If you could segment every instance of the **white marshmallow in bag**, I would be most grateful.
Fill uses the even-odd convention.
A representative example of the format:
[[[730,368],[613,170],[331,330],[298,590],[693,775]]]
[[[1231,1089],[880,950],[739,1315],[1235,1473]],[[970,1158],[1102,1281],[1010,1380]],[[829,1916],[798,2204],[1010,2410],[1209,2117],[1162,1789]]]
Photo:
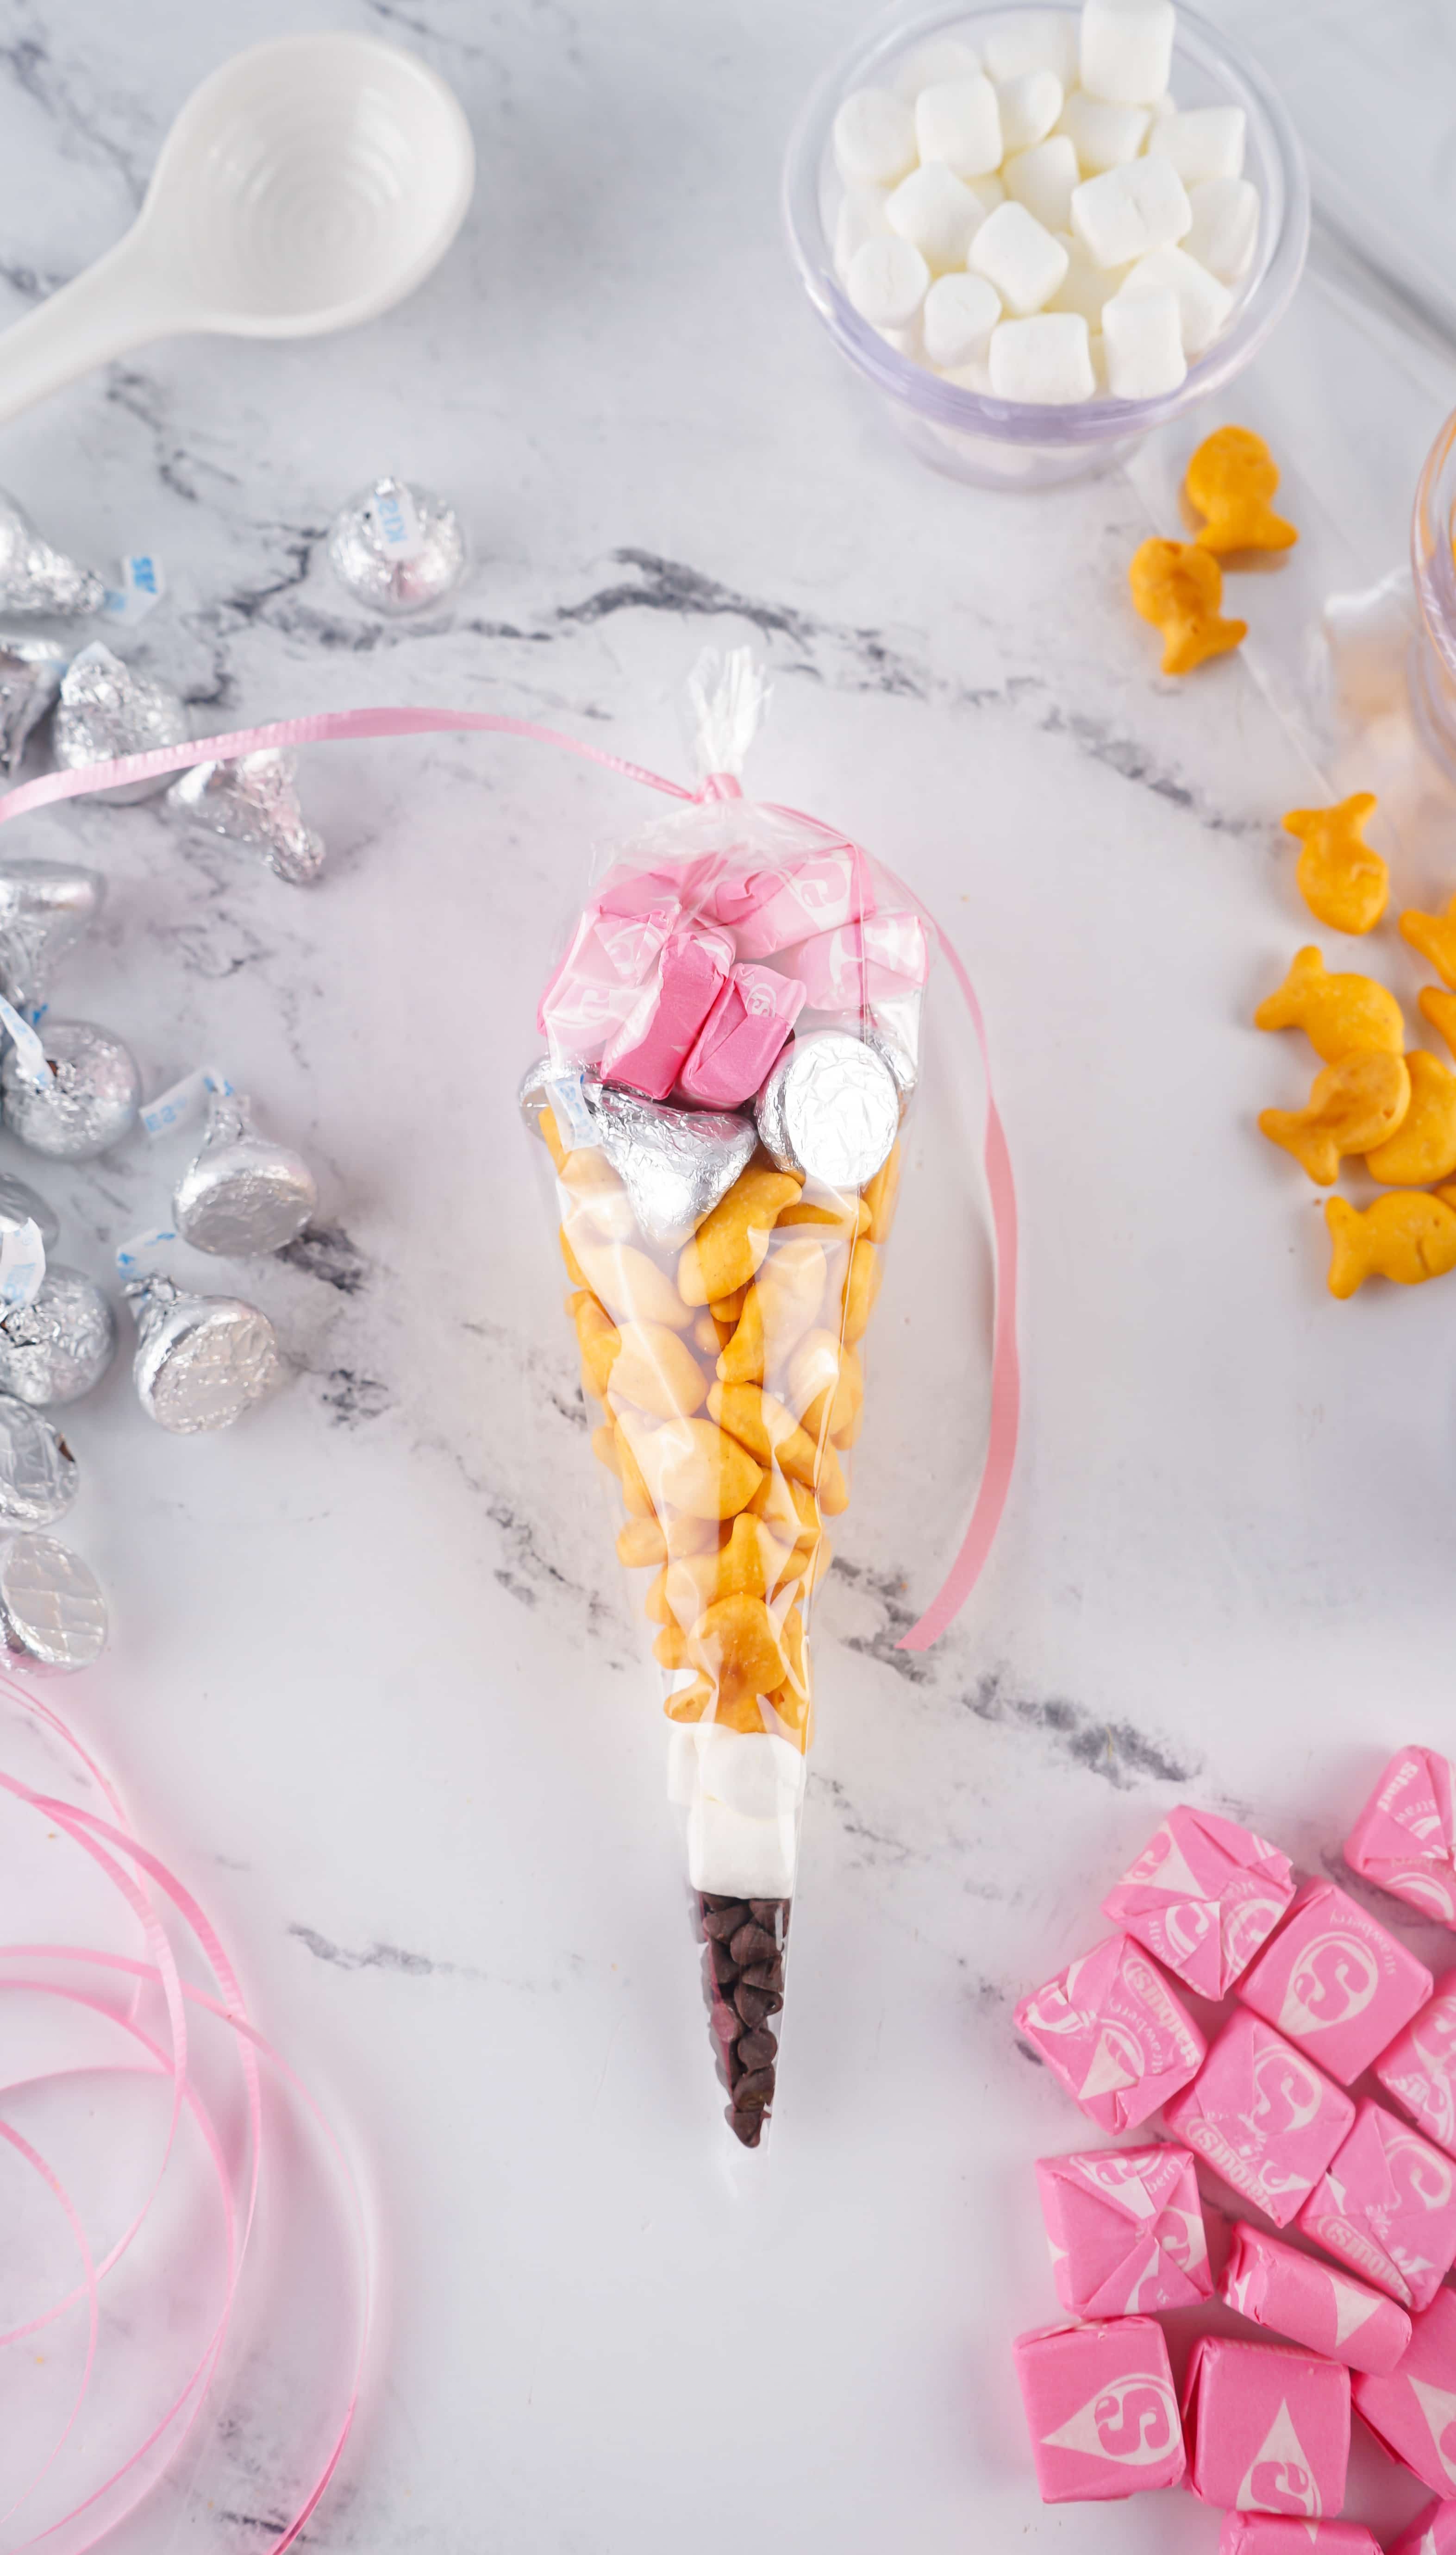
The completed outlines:
[[[1065,231],[1070,225],[1070,197],[1081,177],[1075,146],[1066,135],[1054,135],[1007,160],[1004,165],[1005,192],[1021,203],[1049,231]]]
[[[1176,18],[1172,0],[1084,0],[1080,23],[1079,60],[1081,86],[1092,96],[1119,103],[1150,106],[1167,90]]]
[[[1242,107],[1207,107],[1153,117],[1148,144],[1149,154],[1170,160],[1186,187],[1218,178],[1236,179],[1243,173],[1247,119]]]
[[[931,285],[923,304],[922,333],[926,357],[940,371],[955,372],[984,359],[990,334],[1002,316],[1001,299],[989,281],[980,275],[951,273],[942,276]]]
[[[914,132],[921,161],[942,161],[958,176],[965,179],[988,176],[998,170],[1004,151],[996,89],[983,72],[924,88],[914,102]]]
[[[1083,177],[1090,177],[1137,158],[1150,129],[1150,114],[1146,107],[1110,103],[1073,90],[1066,98],[1056,131],[1072,141]]]
[[[972,239],[988,215],[977,194],[940,162],[928,162],[910,173],[889,195],[884,209],[890,230],[918,249],[933,276],[965,266]]]
[[[884,89],[868,88],[853,93],[841,103],[834,120],[833,141],[836,164],[846,183],[870,182],[891,186],[916,164],[915,120],[905,100]]]
[[[1022,205],[1010,200],[989,216],[972,241],[968,264],[974,272],[988,279],[1009,310],[1018,317],[1029,316],[1042,308],[1060,284],[1067,270],[1067,253],[1053,235]]]
[[[1188,189],[1192,220],[1184,241],[1186,251],[1223,283],[1232,286],[1242,280],[1253,260],[1259,233],[1260,199],[1256,186],[1244,178],[1208,180]]]
[[[1154,250],[1130,266],[1119,289],[1118,299],[1141,298],[1169,289],[1177,302],[1183,353],[1192,358],[1204,352],[1223,329],[1233,308],[1233,294],[1179,246]]]
[[[1186,377],[1186,361],[1182,347],[1177,298],[1169,288],[1140,296],[1117,295],[1105,306],[1102,316],[1108,388],[1114,397],[1133,400],[1151,399],[1179,389]]]
[[[891,234],[863,242],[850,262],[845,279],[845,291],[856,312],[875,328],[889,330],[904,330],[915,319],[930,284],[930,274],[925,259],[912,244]]]
[[[1033,70],[1048,69],[1058,77],[1064,90],[1072,87],[1078,76],[1078,33],[1076,21],[1063,11],[1018,9],[1002,26],[984,36],[982,48],[985,69],[999,85]]]
[[[1077,314],[1041,312],[1031,317],[1005,320],[993,331],[988,355],[992,394],[1004,400],[1047,405],[1071,405],[1094,396],[1097,388],[1086,320]]]
[[[1033,69],[996,86],[1004,155],[1011,155],[1030,148],[1048,137],[1062,112],[1063,88],[1055,73],[1045,69]],[[1217,174],[1200,170],[1199,175]]]
[[[1162,159],[1145,159],[1120,166],[1082,182],[1072,193],[1070,226],[1095,262],[1103,267],[1124,266],[1157,248],[1173,246],[1182,240],[1192,224],[1192,212],[1186,192],[1171,163]]]
[[[791,1896],[794,1874],[795,1820],[791,1810],[764,1818],[749,1816],[700,1792],[689,1808],[687,1827],[688,1886],[698,1890],[744,1897],[779,1898]]]

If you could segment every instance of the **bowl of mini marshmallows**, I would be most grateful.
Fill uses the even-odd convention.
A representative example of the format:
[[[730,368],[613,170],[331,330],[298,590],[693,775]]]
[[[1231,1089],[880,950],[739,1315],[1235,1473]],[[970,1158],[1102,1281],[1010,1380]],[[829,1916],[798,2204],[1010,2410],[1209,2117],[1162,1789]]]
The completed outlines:
[[[913,448],[935,467],[978,484],[1046,487],[1112,466],[1147,432],[1226,385],[1249,361],[1285,309],[1303,268],[1310,216],[1301,147],[1276,92],[1247,56],[1173,0],[1086,0],[1081,8],[943,9],[891,21],[834,67],[810,98],[789,147],[784,199],[792,254],[809,299],[844,355],[879,390]]]

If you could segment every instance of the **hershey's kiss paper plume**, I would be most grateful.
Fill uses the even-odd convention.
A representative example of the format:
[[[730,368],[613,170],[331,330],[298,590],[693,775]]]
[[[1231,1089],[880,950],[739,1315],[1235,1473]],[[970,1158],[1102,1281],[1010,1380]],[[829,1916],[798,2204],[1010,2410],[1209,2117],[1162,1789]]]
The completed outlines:
[[[63,1404],[78,1399],[93,1389],[108,1369],[117,1345],[115,1316],[105,1295],[87,1276],[65,1265],[52,1264],[32,1301],[0,1317],[0,1389],[31,1405]]]
[[[96,1156],[117,1143],[135,1125],[140,1097],[140,1075],[134,1058],[122,1040],[88,1023],[49,1018],[36,1038],[45,1060],[39,1072],[13,1034],[0,1066],[0,1090],[5,1125],[24,1145],[53,1158],[72,1160]]]
[[[79,1485],[79,1469],[68,1445],[54,1423],[40,1411],[7,1393],[0,1393],[0,1522],[34,1529],[55,1523],[71,1505]]]
[[[262,1312],[236,1297],[205,1297],[182,1291],[167,1278],[151,1275],[131,1280],[124,1289],[138,1324],[139,1340],[132,1371],[140,1405],[154,1421],[174,1433],[196,1433],[228,1426],[280,1385],[285,1373],[273,1326]]]
[[[394,617],[415,613],[442,600],[460,580],[467,557],[465,538],[454,509],[429,489],[385,476],[355,494],[335,518],[328,538],[328,558],[339,581],[357,598],[383,614]]]
[[[859,1038],[839,1031],[820,1031],[794,1038],[770,1073],[757,1102],[758,1134],[781,1170],[799,1170],[837,1189],[861,1188],[887,1160],[899,1131],[901,1115],[900,1087],[886,1057]]]
[[[163,812],[188,827],[249,846],[261,854],[278,877],[291,884],[311,885],[321,874],[327,856],[321,836],[305,824],[294,784],[298,758],[279,749],[261,749],[244,757],[199,764],[188,769],[167,789]]]
[[[98,1583],[85,1561],[47,1534],[20,1532],[0,1536],[0,1643],[12,1664],[30,1672],[69,1672],[91,1665],[105,1647],[108,1630],[106,1605]]]
[[[103,906],[106,883],[100,874],[71,864],[42,860],[0,859],[0,992],[18,1010],[28,1015],[49,997],[52,969],[81,939]]]
[[[317,1208],[317,1187],[311,1171],[299,1154],[260,1135],[254,1126],[249,1102],[241,1094],[214,1093],[209,1103],[207,1129],[200,1150],[178,1183],[173,1200],[174,1223],[183,1239],[199,1250],[223,1256],[254,1256],[279,1251],[301,1233]]]
[[[93,642],[73,658],[61,680],[60,700],[53,719],[52,738],[56,762],[61,769],[75,769],[136,753],[183,744],[191,735],[186,709],[175,690],[123,662],[101,642]],[[156,778],[127,784],[93,794],[114,804],[139,802],[167,789],[171,776],[164,773]]]
[[[37,1226],[45,1252],[49,1255],[54,1251],[60,1236],[60,1218],[47,1201],[27,1183],[9,1174],[0,1174],[0,1220],[18,1224],[29,1220]]]
[[[106,590],[102,579],[45,542],[17,500],[0,491],[0,613],[76,618],[99,611]]]
[[[55,703],[69,651],[47,639],[11,633],[0,633],[0,773],[9,778],[16,771],[30,734]]]

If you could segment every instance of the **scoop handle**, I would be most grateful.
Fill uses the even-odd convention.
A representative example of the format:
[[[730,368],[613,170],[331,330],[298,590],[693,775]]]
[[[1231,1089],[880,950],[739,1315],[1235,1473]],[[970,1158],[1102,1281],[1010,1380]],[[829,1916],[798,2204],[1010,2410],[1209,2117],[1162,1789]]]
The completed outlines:
[[[91,266],[0,335],[0,422],[6,422],[89,370],[153,338],[182,331],[195,324],[175,290],[153,269],[136,228]]]

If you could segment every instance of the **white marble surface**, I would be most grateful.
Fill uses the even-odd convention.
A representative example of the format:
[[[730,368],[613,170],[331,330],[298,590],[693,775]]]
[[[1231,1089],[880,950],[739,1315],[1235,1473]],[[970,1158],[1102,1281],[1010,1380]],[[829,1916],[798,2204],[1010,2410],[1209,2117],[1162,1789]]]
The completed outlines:
[[[1306,931],[1277,815],[1316,784],[1248,664],[1169,687],[1124,595],[1148,472],[1027,502],[958,489],[901,454],[798,302],[778,231],[777,161],[800,92],[850,28],[833,0],[795,6],[239,0],[227,11],[0,0],[0,318],[74,272],[127,221],[174,106],[233,45],[317,24],[359,25],[420,46],[459,89],[478,135],[481,185],[459,248],[404,312],[328,345],[168,344],[86,382],[5,430],[0,475],[80,555],[157,548],[173,584],[137,649],[187,689],[199,729],[362,701],[455,702],[546,719],[663,768],[679,769],[678,687],[704,641],[760,643],[777,695],[752,778],[765,793],[839,818],[912,880],[958,935],[985,1002],[1025,1212],[1026,1438],[1000,1549],[962,1624],[923,1661],[892,1646],[961,1531],[981,1418],[986,1303],[966,1081],[928,1107],[882,1314],[856,1499],[820,1615],[820,1701],[776,2136],[759,2172],[725,2170],[651,1691],[612,1561],[546,1227],[512,1103],[540,976],[592,842],[649,812],[629,787],[522,747],[469,740],[315,752],[303,779],[334,867],[310,897],[132,811],[71,806],[16,828],[5,849],[92,859],[113,882],[107,923],[60,991],[133,1038],[153,1089],[211,1054],[318,1163],[337,1244],[322,1267],[237,1273],[275,1314],[302,1372],[287,1398],[232,1435],[184,1444],[149,1432],[120,1367],[70,1429],[88,1478],[73,1527],[115,1603],[110,1658],[66,1697],[155,1833],[225,1919],[266,2024],[352,2116],[374,2166],[390,2256],[379,2372],[356,2446],[308,2540],[341,2555],[700,2555],[1214,2548],[1216,2516],[1187,2498],[1044,2513],[1034,2497],[1009,2372],[1011,2335],[1052,2315],[1030,2162],[1081,2139],[1079,2118],[1013,2040],[1013,2001],[1092,1936],[1099,1894],[1177,1797],[1250,1813],[1310,1869],[1326,1862],[1390,1745],[1449,1736],[1453,1464],[1448,1293],[1325,1296],[1321,1220],[1291,1168],[1250,1131],[1256,1108],[1301,1088],[1305,1059],[1251,1033],[1247,1013]],[[1230,414],[1269,419],[1308,518],[1311,594],[1398,561],[1417,463],[1456,387],[1443,311],[1324,228],[1293,313]],[[331,585],[321,536],[339,499],[384,466],[440,486],[466,513],[477,553],[469,588],[434,622],[381,628]],[[1371,13],[1230,0],[1222,13],[1294,66],[1311,135],[1352,180],[1349,86]],[[1451,130],[1421,63],[1435,6],[1391,15],[1382,96],[1427,154],[1390,221],[1438,271]],[[162,1202],[164,1166],[141,1147],[51,1180],[71,1256],[92,1269]],[[1400,903],[1456,887],[1450,845],[1413,831],[1396,847]],[[1362,2456],[1350,2506],[1395,2519],[1420,2496]],[[959,1075],[966,1043],[943,993],[938,1066]],[[187,2544],[268,2543],[196,2512]],[[1374,963],[1413,991],[1395,942]]]

